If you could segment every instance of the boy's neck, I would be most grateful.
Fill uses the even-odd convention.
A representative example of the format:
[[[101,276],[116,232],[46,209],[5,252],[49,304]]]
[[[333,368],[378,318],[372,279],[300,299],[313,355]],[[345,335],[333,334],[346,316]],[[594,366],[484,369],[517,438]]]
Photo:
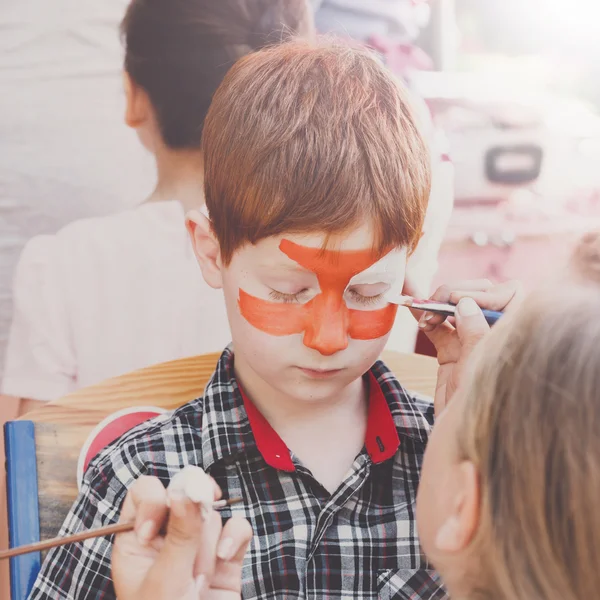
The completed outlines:
[[[202,153],[198,150],[174,150],[163,147],[156,152],[155,156],[157,168],[157,186],[146,202],[153,202],[175,200],[179,201],[185,212],[199,208],[204,205],[204,185]]]
[[[318,481],[332,494],[339,485],[364,445],[367,425],[368,397],[368,386],[361,377],[354,381],[335,397],[324,399],[317,402],[307,401],[302,402],[284,395],[273,388],[258,376],[241,357],[236,356],[235,365],[236,378],[248,397],[290,449],[313,474]]]

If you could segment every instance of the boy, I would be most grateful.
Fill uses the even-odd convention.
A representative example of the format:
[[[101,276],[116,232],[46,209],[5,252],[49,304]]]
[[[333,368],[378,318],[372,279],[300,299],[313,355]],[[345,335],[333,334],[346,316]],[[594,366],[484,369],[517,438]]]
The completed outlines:
[[[186,465],[199,465],[217,481],[226,497],[243,497],[243,503],[229,510],[248,519],[255,533],[243,567],[242,595],[245,600],[276,598],[445,598],[438,577],[430,571],[418,544],[413,511],[422,457],[433,416],[433,406],[409,396],[378,358],[395,318],[396,307],[385,302],[386,292],[401,292],[407,256],[419,241],[429,190],[428,156],[404,93],[392,76],[368,53],[332,44],[294,42],[250,55],[234,65],[216,94],[206,120],[203,139],[206,201],[211,222],[198,212],[188,215],[188,227],[205,281],[223,290],[234,346],[225,350],[202,398],[133,430],[92,461],[79,497],[63,528],[63,534],[116,522],[128,488],[141,475],[157,476],[165,485]],[[110,571],[111,540],[98,539],[50,552],[31,598],[115,598]]]

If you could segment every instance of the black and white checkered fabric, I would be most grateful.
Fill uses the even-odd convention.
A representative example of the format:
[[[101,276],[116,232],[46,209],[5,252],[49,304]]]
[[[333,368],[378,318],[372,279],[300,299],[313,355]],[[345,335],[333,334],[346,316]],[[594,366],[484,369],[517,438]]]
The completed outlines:
[[[421,552],[415,526],[415,502],[421,462],[433,419],[432,402],[408,394],[380,361],[370,371],[384,396],[401,444],[391,458],[377,463],[365,448],[357,457],[349,473],[334,495],[329,494],[293,454],[293,471],[273,468],[259,451],[241,393],[233,375],[233,353],[226,349],[206,390],[204,397],[137,427],[101,453],[90,465],[80,494],[62,528],[61,536],[117,522],[128,487],[141,475],[155,475],[167,485],[174,474],[189,464],[201,466],[216,479],[226,497],[242,497],[244,501],[222,512],[225,519],[234,511],[250,520],[255,533],[243,570],[243,600],[297,599],[366,600],[438,600],[447,598],[438,575],[433,571]],[[116,598],[110,572],[112,538],[99,538],[51,550],[30,596],[31,600],[106,600]]]

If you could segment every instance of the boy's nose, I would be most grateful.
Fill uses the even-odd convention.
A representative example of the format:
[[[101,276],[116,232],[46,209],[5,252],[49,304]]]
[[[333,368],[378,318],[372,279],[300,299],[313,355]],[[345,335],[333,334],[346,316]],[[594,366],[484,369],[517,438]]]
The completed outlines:
[[[303,341],[306,346],[326,356],[332,355],[348,347],[349,312],[342,298],[338,299],[331,295],[321,294],[314,299],[310,317],[310,321],[306,329]]]

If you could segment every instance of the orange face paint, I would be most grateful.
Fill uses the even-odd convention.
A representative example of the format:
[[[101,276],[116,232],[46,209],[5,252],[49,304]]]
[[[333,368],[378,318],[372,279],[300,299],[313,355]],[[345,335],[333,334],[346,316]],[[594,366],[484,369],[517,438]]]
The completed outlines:
[[[377,262],[382,257],[371,250],[349,251],[334,251],[302,246],[283,239],[279,249],[294,261],[317,276],[321,292],[306,304],[283,304],[257,298],[239,289],[239,305],[241,314],[254,327],[275,336],[281,336],[304,333],[304,344],[324,355],[331,355],[348,347],[348,338],[364,340],[376,339],[387,334],[392,328],[397,310],[397,305],[389,305],[385,308],[368,311],[348,309],[344,299],[344,293],[351,279]]]

